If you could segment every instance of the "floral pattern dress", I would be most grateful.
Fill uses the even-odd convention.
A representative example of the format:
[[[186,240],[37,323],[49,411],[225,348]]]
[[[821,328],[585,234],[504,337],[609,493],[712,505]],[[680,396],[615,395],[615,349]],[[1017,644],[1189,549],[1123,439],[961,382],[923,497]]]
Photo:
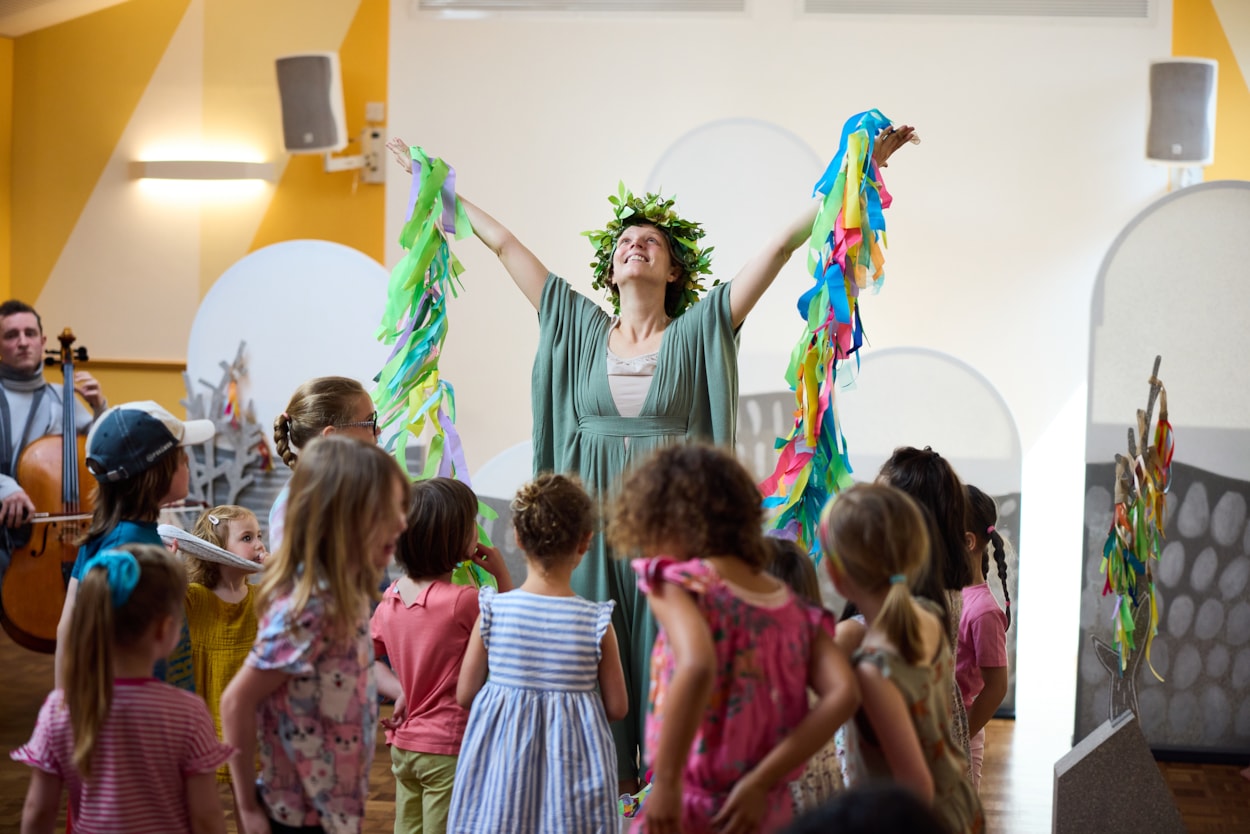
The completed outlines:
[[[909,663],[896,652],[878,647],[861,647],[852,655],[852,665],[872,664],[899,690],[907,705],[920,745],[933,780],[934,791],[933,808],[952,834],[981,834],[985,825],[983,809],[969,777],[967,757],[958,744],[951,716],[950,692],[954,677],[954,661],[949,644],[943,640],[939,650],[929,663]],[[862,708],[855,720],[865,777],[869,780],[890,779],[893,774]],[[922,599],[921,603],[937,614],[936,607]]]
[[[735,783],[779,744],[808,714],[807,678],[812,647],[821,629],[831,636],[835,625],[831,614],[798,598],[787,587],[766,596],[749,592],[724,581],[707,561],[695,560],[680,562],[662,557],[633,561],[640,589],[649,594],[666,582],[690,592],[708,624],[716,653],[716,676],[703,718],[694,738],[683,774],[683,831],[692,834],[712,831],[710,821],[726,800]],[[665,634],[661,629],[653,650],[646,732],[646,751],[657,751],[669,682],[676,665]],[[781,780],[768,797],[768,809],[760,827],[764,833],[784,828],[793,815],[789,783],[801,775],[800,767]],[[647,831],[645,814],[635,822],[634,831]]]
[[[378,716],[378,703],[367,608],[362,607],[358,621],[349,636],[337,639],[325,631],[330,612],[326,593],[314,593],[301,612],[295,613],[293,596],[288,592],[274,598],[260,619],[256,641],[245,663],[259,670],[280,670],[292,677],[261,702],[257,711],[261,772],[258,789],[270,818],[291,827],[320,826],[330,834],[359,834],[368,793],[369,767],[373,757]]]

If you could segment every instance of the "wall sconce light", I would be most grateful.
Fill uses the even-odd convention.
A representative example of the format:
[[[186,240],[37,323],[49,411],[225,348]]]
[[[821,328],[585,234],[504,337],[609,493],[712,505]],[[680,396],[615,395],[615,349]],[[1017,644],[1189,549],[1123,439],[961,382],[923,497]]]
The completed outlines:
[[[255,180],[274,181],[275,169],[273,163],[218,160],[153,160],[149,161],[131,161],[130,166],[130,176],[135,179],[198,180]]]

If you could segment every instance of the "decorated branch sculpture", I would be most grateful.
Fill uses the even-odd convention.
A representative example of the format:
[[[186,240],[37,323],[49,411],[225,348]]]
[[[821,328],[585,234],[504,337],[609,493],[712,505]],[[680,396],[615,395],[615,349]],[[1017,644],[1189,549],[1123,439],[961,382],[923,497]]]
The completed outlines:
[[[1116,454],[1115,504],[1111,528],[1104,546],[1101,571],[1105,576],[1103,595],[1115,595],[1112,623],[1112,640],[1109,644],[1096,636],[1092,637],[1097,657],[1112,676],[1110,717],[1129,711],[1137,712],[1136,676],[1143,658],[1157,679],[1163,680],[1150,662],[1151,645],[1158,629],[1159,613],[1152,564],[1158,560],[1164,535],[1165,496],[1169,488],[1174,447],[1172,427],[1168,419],[1166,390],[1158,377],[1161,357],[1156,357],[1149,382],[1150,386],[1146,410],[1138,410],[1136,431],[1127,429],[1128,455]],[[1151,425],[1157,400],[1159,413],[1152,432]]]

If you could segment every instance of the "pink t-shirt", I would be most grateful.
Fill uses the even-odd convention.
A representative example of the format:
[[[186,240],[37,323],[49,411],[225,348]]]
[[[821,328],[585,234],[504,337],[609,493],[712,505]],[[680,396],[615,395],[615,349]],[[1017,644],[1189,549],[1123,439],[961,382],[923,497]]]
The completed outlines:
[[[43,702],[31,740],[11,754],[11,758],[61,778],[68,789],[73,816],[73,830],[82,834],[126,832],[130,834],[162,834],[191,831],[185,784],[187,777],[212,773],[227,760],[234,749],[218,741],[208,709],[198,696],[153,679],[115,679],[111,709],[98,735],[92,759],[92,778],[85,782],[73,764],[73,732],[63,690],[53,690]]]
[[[405,720],[396,731],[387,731],[387,742],[403,750],[444,755],[458,755],[470,712],[456,703],[455,692],[464,655],[479,609],[477,589],[434,580],[421,590],[411,606],[405,606],[396,582],[387,589],[372,618],[371,630],[375,655],[388,657],[405,694],[407,709]]]
[[[963,606],[959,627],[959,637],[956,661],[956,679],[966,708],[970,705],[985,685],[979,668],[1004,667],[1008,665],[1006,642],[1007,620],[986,583],[964,587],[962,593]]]

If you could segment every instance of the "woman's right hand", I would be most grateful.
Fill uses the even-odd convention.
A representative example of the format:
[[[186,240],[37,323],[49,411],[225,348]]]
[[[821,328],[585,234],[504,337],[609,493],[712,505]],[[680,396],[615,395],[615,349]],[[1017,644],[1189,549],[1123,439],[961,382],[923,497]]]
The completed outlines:
[[[404,169],[408,174],[412,174],[412,161],[410,149],[410,145],[404,140],[398,137],[394,137],[386,143],[386,148],[391,151],[395,159]]]

